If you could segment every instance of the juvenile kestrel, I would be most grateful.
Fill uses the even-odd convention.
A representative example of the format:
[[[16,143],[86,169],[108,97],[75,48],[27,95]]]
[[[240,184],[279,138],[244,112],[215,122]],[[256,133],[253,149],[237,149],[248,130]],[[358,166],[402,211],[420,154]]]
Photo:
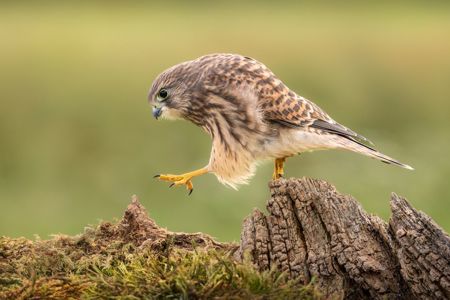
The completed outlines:
[[[212,147],[209,163],[204,168],[179,175],[164,174],[156,175],[160,180],[172,182],[171,186],[176,185],[185,185],[191,194],[193,189],[192,178],[207,173],[214,173],[221,182],[232,187],[245,183],[253,175],[258,161],[269,159],[275,159],[274,180],[283,176],[283,165],[286,158],[306,151],[326,149],[344,149],[359,153],[376,159],[408,169],[413,168],[379,152],[367,144],[367,139],[335,121],[317,105],[293,92],[263,64],[251,58],[233,54],[211,54],[173,66],[159,75],[153,83],[148,96],[149,103],[153,106],[153,115],[156,119],[160,117],[186,119],[203,128],[212,138]]]

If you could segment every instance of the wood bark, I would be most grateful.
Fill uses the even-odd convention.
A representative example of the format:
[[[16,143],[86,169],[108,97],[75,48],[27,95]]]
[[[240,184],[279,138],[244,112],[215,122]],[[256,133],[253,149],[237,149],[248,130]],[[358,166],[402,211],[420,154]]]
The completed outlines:
[[[392,193],[391,202],[392,216],[388,223],[378,217],[366,213],[355,199],[350,196],[340,194],[334,187],[325,181],[308,179],[281,179],[270,183],[271,197],[267,205],[268,216],[257,209],[243,221],[240,249],[235,253],[236,259],[243,259],[247,254],[257,267],[262,270],[277,268],[288,273],[290,277],[297,278],[305,284],[313,280],[325,297],[340,299],[450,299],[450,237],[428,217],[423,213],[417,211],[403,198]]]

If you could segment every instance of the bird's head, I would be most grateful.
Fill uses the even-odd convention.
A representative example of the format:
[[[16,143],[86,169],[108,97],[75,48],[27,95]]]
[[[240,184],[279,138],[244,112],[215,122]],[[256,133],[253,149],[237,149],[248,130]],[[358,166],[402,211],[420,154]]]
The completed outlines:
[[[152,107],[153,116],[157,119],[161,117],[171,119],[185,118],[189,114],[191,98],[192,98],[192,88],[198,77],[189,69],[191,69],[188,63],[183,63],[170,68],[163,72],[155,79],[149,92],[148,99],[149,103]]]

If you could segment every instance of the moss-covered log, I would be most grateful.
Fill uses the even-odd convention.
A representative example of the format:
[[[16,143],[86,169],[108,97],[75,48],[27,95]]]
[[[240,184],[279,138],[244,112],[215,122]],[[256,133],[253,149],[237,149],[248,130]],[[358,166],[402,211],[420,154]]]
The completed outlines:
[[[276,270],[261,272],[256,269],[250,261],[239,262],[231,258],[240,245],[229,243],[218,243],[207,235],[200,233],[191,234],[170,232],[158,226],[148,215],[135,196],[121,220],[117,223],[103,222],[97,226],[87,228],[84,233],[77,236],[68,236],[58,235],[49,240],[37,240],[33,241],[22,238],[14,239],[0,236],[0,299],[110,299],[115,297],[130,299],[211,299],[315,299],[320,298],[312,285],[305,285]]]
[[[162,228],[149,218],[144,208],[134,196],[121,221],[115,223],[103,222],[96,227],[90,227],[78,236],[57,236],[49,240],[36,240],[0,238],[0,299],[49,299],[86,298],[105,299],[117,297],[133,298],[270,299],[448,299],[450,295],[450,238],[430,218],[411,207],[406,200],[393,194],[391,201],[392,216],[389,223],[366,213],[352,197],[339,194],[334,187],[324,181],[307,179],[282,179],[270,183],[271,197],[267,205],[268,216],[257,210],[244,220],[240,244],[220,243],[202,233],[175,233]]]
[[[342,299],[450,299],[450,238],[427,216],[411,207],[405,199],[393,194],[391,200],[392,216],[388,224],[376,216],[368,215],[353,197],[340,194],[332,185],[324,181],[307,179],[281,179],[270,184],[271,196],[267,206],[268,216],[256,209],[244,222],[241,237],[241,247],[234,257],[239,258],[246,252],[250,252],[253,261],[262,271],[275,266],[305,283],[316,277],[316,286],[325,296]]]

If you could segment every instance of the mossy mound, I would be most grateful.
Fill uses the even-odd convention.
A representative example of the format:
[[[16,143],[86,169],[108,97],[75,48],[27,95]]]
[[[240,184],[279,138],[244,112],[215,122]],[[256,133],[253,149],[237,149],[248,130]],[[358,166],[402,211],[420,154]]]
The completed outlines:
[[[120,298],[131,299],[154,298],[201,299],[317,299],[319,296],[312,285],[304,286],[274,270],[259,273],[249,261],[240,262],[233,259],[233,254],[238,246],[234,244],[218,243],[209,236],[202,234],[173,233],[159,227],[149,217],[135,197],[128,207],[122,220],[116,223],[103,222],[94,228],[86,228],[84,233],[74,237],[58,235],[49,240],[39,240],[32,241],[21,238],[13,239],[6,237],[0,237],[0,299],[65,299],[76,298],[101,299]]]

